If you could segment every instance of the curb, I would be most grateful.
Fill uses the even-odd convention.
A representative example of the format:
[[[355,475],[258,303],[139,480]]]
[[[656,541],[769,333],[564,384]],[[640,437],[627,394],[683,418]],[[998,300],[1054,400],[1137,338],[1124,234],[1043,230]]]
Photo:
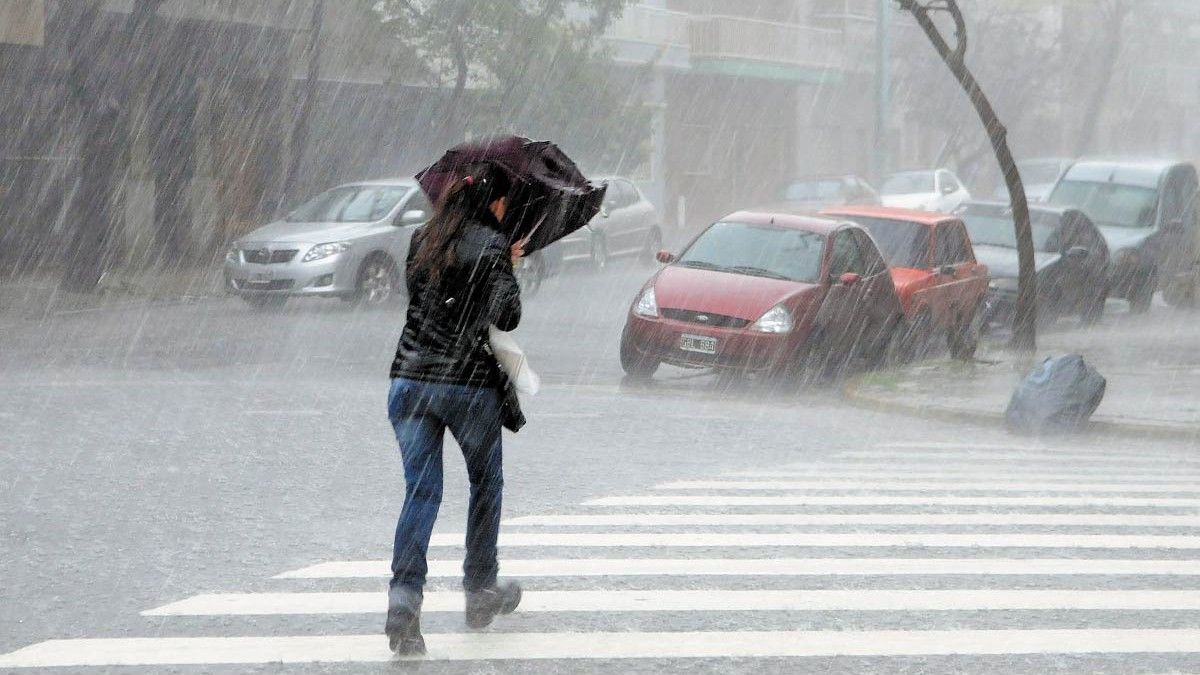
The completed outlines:
[[[841,391],[843,399],[859,408],[941,421],[978,424],[1004,430],[1004,414],[937,405],[919,405],[903,403],[895,400],[861,393],[861,385],[865,375],[858,375],[844,384]],[[1142,439],[1155,438],[1200,442],[1200,427],[1188,427],[1128,422],[1118,422],[1102,419],[1090,421],[1084,433],[1090,435],[1118,436]]]

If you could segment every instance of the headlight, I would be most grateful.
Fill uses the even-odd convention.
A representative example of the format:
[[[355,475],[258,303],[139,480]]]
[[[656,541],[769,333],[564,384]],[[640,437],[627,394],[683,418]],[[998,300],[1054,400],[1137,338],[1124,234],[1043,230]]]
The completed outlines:
[[[347,242],[333,242],[329,243],[324,243],[313,246],[303,257],[302,262],[309,262],[323,259],[348,250],[351,245]]]
[[[658,317],[658,311],[655,293],[653,286],[644,292],[639,299],[635,309],[635,314],[647,317]]]
[[[225,260],[230,263],[237,262],[239,257],[239,247],[235,244],[230,247],[225,256]]]
[[[776,305],[759,318],[751,327],[751,329],[760,332],[777,334],[789,332],[793,329],[794,323],[792,315],[786,308],[781,305]]]

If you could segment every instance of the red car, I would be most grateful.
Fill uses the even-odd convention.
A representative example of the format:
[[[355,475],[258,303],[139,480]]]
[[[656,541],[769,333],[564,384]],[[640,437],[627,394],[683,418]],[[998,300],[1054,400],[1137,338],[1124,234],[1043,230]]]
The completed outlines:
[[[908,356],[917,356],[933,337],[945,334],[952,354],[957,358],[973,357],[978,341],[978,319],[988,288],[988,269],[977,262],[967,230],[959,218],[936,213],[883,207],[840,207],[823,211],[821,215],[854,221],[869,232],[888,262],[896,289],[904,309],[908,325],[901,348]]]
[[[903,313],[884,259],[865,230],[852,223],[784,213],[745,211],[734,213],[707,228],[677,257],[663,251],[658,258],[666,264],[640,291],[630,309],[619,352],[624,371],[632,377],[650,377],[663,362],[679,366],[798,375],[813,365],[840,365],[859,355],[878,361],[886,354],[893,333],[903,320]]]

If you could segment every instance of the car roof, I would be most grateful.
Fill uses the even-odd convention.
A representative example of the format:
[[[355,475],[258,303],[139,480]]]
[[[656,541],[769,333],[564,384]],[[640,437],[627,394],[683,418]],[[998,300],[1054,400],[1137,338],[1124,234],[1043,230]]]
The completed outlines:
[[[1029,204],[1029,209],[1031,214],[1036,213],[1055,215],[1060,217],[1069,212],[1080,210],[1078,208],[1066,206],[1056,206],[1041,204]],[[1011,205],[1007,202],[991,200],[970,200],[962,203],[959,208],[963,208],[973,206],[978,206],[1011,210]]]
[[[848,205],[824,209],[820,213],[845,218],[852,218],[856,216],[908,221],[928,226],[932,226],[945,221],[958,220],[955,216],[948,214],[890,207],[862,205],[862,206]]]
[[[838,220],[791,212],[784,210],[742,210],[730,214],[720,219],[720,222],[737,222],[764,225],[771,224],[783,227],[805,230],[824,235],[829,235],[851,224],[843,220]]]
[[[1157,188],[1164,173],[1177,166],[1187,164],[1183,161],[1157,158],[1137,159],[1118,159],[1090,158],[1079,160],[1064,173],[1064,179],[1098,182],[1109,182]]]

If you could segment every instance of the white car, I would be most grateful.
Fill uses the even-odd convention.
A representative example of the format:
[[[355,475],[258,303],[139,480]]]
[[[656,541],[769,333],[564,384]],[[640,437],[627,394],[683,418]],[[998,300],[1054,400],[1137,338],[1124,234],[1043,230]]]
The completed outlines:
[[[608,186],[603,207],[587,226],[563,239],[556,247],[563,263],[586,260],[599,269],[603,269],[611,257],[638,256],[651,263],[662,244],[663,236],[656,209],[629,179],[617,176],[607,176],[594,179]]]
[[[951,212],[964,202],[971,199],[970,193],[953,173],[944,169],[937,170],[902,172],[890,175],[884,183],[880,191],[883,206],[946,213]]]

